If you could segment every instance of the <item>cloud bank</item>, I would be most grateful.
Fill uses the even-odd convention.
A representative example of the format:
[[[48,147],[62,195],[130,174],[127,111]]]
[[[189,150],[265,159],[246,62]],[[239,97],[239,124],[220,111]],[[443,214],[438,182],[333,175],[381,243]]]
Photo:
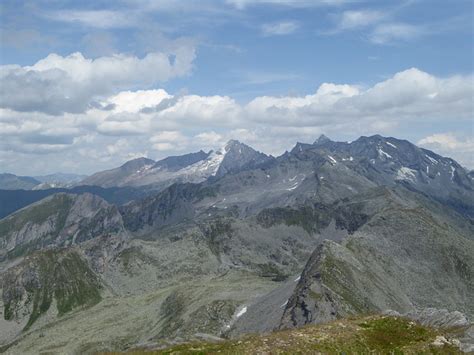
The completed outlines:
[[[312,93],[302,96],[258,96],[244,104],[229,96],[216,95],[206,96],[190,94],[176,95],[161,89],[135,90],[190,73],[195,54],[193,50],[177,50],[172,59],[168,53],[151,53],[142,58],[124,55],[117,55],[88,59],[78,52],[65,57],[53,54],[30,66],[2,66],[0,72],[2,82],[0,107],[0,161],[4,167],[24,166],[28,169],[37,169],[41,165],[44,171],[68,170],[88,173],[118,164],[133,157],[144,155],[154,158],[205,148],[216,148],[231,138],[237,138],[268,153],[279,154],[288,149],[298,140],[311,142],[320,133],[354,138],[359,135],[376,133],[391,134],[400,126],[446,122],[471,124],[474,110],[472,99],[474,95],[472,75],[438,77],[415,68],[404,70],[386,79],[367,87],[351,84],[323,83]],[[435,148],[472,167],[472,141],[459,143],[455,135],[434,135],[420,140],[419,144]],[[31,156],[49,155],[41,164]]]
[[[5,65],[0,67],[0,107],[22,112],[31,112],[35,111],[53,115],[68,113],[82,113],[89,108],[94,99],[109,95],[121,89],[126,89],[132,87],[146,87],[188,74],[191,70],[195,54],[194,48],[180,47],[171,52],[152,52],[141,58],[124,54],[119,54],[91,59],[86,58],[79,52],[71,54],[65,57],[55,54],[51,54],[31,66]]]

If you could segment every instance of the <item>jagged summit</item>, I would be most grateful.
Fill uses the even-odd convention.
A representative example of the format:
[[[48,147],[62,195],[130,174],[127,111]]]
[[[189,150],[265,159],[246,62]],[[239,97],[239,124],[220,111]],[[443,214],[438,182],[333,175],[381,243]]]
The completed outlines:
[[[226,144],[225,146],[231,148],[237,146],[244,145],[246,144],[244,144],[239,141],[235,139],[230,139]]]
[[[221,176],[231,172],[235,172],[241,169],[257,165],[265,162],[272,158],[263,153],[257,151],[247,145],[236,140],[233,139],[228,141],[225,147],[223,157],[215,176]]]
[[[316,139],[316,141],[312,144],[316,145],[325,144],[323,143],[331,142],[331,138],[330,140],[326,135],[322,134]]]

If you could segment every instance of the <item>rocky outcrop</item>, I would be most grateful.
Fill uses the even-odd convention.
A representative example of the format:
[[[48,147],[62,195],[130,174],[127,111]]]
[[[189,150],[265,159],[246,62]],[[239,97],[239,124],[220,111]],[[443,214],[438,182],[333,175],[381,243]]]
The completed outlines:
[[[474,294],[474,242],[437,222],[426,210],[403,209],[400,205],[397,209],[388,209],[376,214],[360,229],[341,243],[326,241],[313,253],[304,270],[293,294],[289,299],[279,327],[295,327],[310,323],[318,323],[358,313],[367,313],[380,312],[390,309],[405,313],[421,307],[447,307],[464,312],[470,316],[474,315],[474,308],[470,295]]]
[[[0,258],[13,258],[25,255],[29,252],[54,246],[67,246],[81,243],[99,236],[108,235],[126,235],[121,216],[116,207],[109,204],[99,197],[91,194],[74,195],[61,193],[46,198],[15,213],[4,219],[0,220]]]

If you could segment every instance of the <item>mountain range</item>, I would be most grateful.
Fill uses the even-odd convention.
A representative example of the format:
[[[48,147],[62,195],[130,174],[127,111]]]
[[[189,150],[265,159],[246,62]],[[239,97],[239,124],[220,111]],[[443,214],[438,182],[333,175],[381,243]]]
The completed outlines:
[[[404,313],[433,309],[461,312],[472,319],[474,313],[474,175],[455,161],[403,140],[376,135],[349,142],[335,142],[322,135],[313,144],[297,143],[294,148],[277,157],[269,156],[235,140],[230,141],[221,149],[165,158],[159,161],[143,158],[132,160],[117,168],[96,173],[65,189],[49,189],[44,192],[19,190],[0,191],[0,201],[9,206],[8,215],[0,220],[0,270],[3,316],[0,320],[0,344],[7,353],[24,353],[32,349],[47,352],[72,352],[119,351],[137,348],[158,348],[204,336],[234,338],[249,333],[260,333],[331,321],[356,315],[393,311]],[[474,349],[474,341],[467,336],[462,339],[462,349]],[[16,179],[24,184],[30,180]]]
[[[19,176],[8,173],[0,173],[0,190],[17,190],[21,189],[26,190],[38,190],[52,188],[70,187],[74,184],[79,182],[85,178],[85,175],[62,173],[57,173],[41,176],[30,177],[28,176]]]

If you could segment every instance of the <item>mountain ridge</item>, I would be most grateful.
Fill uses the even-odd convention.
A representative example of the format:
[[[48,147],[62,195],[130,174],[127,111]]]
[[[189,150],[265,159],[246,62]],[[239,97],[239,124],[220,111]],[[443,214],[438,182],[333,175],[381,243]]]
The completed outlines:
[[[198,181],[173,180],[156,188],[141,187],[143,194],[125,203],[110,204],[91,194],[54,194],[0,220],[2,303],[4,317],[0,323],[0,344],[9,344],[11,354],[34,346],[42,350],[54,348],[64,352],[123,350],[139,343],[161,347],[174,341],[192,339],[197,334],[234,338],[250,332],[257,333],[324,322],[369,312],[380,313],[390,310],[406,315],[428,307],[463,312],[468,318],[474,315],[469,295],[474,293],[474,216],[474,192],[467,171],[454,161],[395,138],[371,136],[349,143],[318,139],[315,144],[299,144],[276,159],[235,141],[220,150],[183,158],[186,164],[207,155],[205,159],[184,167],[185,177],[197,172]],[[37,312],[38,303],[30,301],[41,296],[46,300],[44,312]],[[152,165],[150,161],[138,161],[129,165],[130,171],[140,166]],[[77,285],[85,285],[87,296],[75,291]],[[174,157],[164,165],[181,164]],[[53,284],[47,282],[49,273],[55,275]],[[73,272],[69,265],[76,265],[80,273]]]

